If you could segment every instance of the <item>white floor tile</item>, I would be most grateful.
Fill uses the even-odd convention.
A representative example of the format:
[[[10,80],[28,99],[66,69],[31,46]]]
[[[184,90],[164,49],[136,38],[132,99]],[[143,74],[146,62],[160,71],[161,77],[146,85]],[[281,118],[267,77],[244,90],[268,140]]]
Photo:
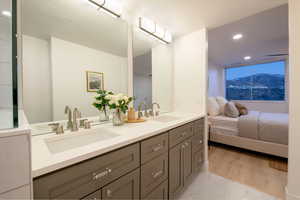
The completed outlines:
[[[276,198],[264,193],[258,191],[252,188],[245,185],[240,184],[224,178],[207,172],[204,172],[197,177],[189,188],[181,195],[180,200],[277,200]]]

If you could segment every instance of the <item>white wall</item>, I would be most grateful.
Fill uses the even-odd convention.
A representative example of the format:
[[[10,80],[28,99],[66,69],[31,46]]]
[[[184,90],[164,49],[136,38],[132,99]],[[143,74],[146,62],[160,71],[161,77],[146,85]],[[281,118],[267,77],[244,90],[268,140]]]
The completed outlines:
[[[152,101],[160,104],[161,111],[166,112],[172,111],[173,101],[173,49],[171,45],[160,44],[153,48],[152,49]]]
[[[204,114],[206,113],[207,82],[207,42],[206,29],[201,29],[201,30],[191,33],[182,37],[178,39],[174,42],[174,110],[177,111]]]
[[[152,70],[152,52],[150,51],[142,55],[136,56],[133,60],[133,81],[134,97],[136,98],[134,102],[134,106],[137,111],[138,108],[138,104],[139,106],[141,102],[145,101],[147,105],[151,105],[152,103],[152,76],[151,78]]]
[[[290,114],[289,121],[289,162],[288,177],[287,196],[287,200],[300,200],[300,189],[299,191],[300,183],[300,122],[300,92],[299,88],[300,82],[300,26],[300,11],[300,0],[289,0],[289,31],[290,37],[289,41],[290,49],[289,72],[290,76],[289,83],[290,88],[289,95],[289,116]]]
[[[50,42],[33,37],[23,35],[23,94],[24,92],[23,98],[24,110],[26,114],[27,118],[30,123],[35,123],[39,122],[52,121],[52,104],[51,81],[50,51]]]
[[[217,65],[210,61],[208,63],[208,95],[213,97],[220,96],[225,96],[225,88],[224,71],[224,67],[220,66]]]
[[[53,109],[53,114],[54,120],[58,120],[65,119],[64,110],[65,106],[68,105],[72,107],[76,107],[82,112],[84,116],[96,116],[99,112],[91,105],[94,100],[95,93],[88,93],[86,86],[86,71],[104,72],[104,89],[113,91],[116,93],[121,92],[127,94],[127,81],[128,77],[127,72],[127,57],[121,57],[100,51],[52,37],[51,40],[51,55],[52,67]]]

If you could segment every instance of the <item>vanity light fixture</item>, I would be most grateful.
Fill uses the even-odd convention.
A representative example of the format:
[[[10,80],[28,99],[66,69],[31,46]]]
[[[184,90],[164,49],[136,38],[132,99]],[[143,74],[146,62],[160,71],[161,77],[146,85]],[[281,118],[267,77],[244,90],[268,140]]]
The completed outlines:
[[[100,10],[103,11],[110,15],[114,17],[119,18],[121,17],[121,6],[116,3],[115,1],[111,0],[88,0],[91,4],[97,7],[99,11]]]
[[[243,35],[239,33],[240,34],[236,34],[233,36],[233,40],[239,40],[243,38]]]
[[[1,12],[2,15],[6,17],[11,17],[12,15],[10,11],[7,11],[5,10]]]
[[[165,30],[154,22],[146,18],[140,17],[139,20],[139,27],[140,29],[148,34],[153,37],[157,39],[165,44],[168,44],[172,42],[172,36],[170,32]]]
[[[244,60],[250,60],[251,58],[251,56],[246,56],[245,55]]]

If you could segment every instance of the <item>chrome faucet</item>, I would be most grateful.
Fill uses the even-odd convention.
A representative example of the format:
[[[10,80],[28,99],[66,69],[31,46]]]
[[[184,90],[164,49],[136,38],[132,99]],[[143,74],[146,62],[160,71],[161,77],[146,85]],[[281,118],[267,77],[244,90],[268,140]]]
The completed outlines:
[[[149,116],[159,116],[159,112],[160,106],[158,103],[154,102],[155,103],[152,103],[151,109],[149,114],[151,115]],[[157,108],[157,109],[155,113],[154,112],[154,107],[156,104]]]
[[[73,125],[72,120],[72,112],[69,106],[66,106],[65,109],[65,114],[69,115],[68,116],[67,129],[72,129]]]
[[[79,130],[78,125],[77,119],[81,117],[81,114],[77,108],[75,108],[73,112],[73,118],[71,131],[74,132]]]
[[[139,119],[144,116],[148,118],[149,116],[148,112],[148,108],[145,102],[141,102],[138,107],[138,119]],[[144,115],[143,116],[142,108],[143,104],[145,109],[144,111]]]

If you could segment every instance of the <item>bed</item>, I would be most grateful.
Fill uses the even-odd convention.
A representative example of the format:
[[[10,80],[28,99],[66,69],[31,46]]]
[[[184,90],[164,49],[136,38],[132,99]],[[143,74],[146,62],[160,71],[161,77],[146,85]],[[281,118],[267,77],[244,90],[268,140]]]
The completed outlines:
[[[224,116],[209,116],[208,118],[210,130],[209,140],[215,142],[221,143],[237,147],[278,156],[288,158],[288,114],[284,113],[267,113],[256,111],[250,111],[248,115],[244,115],[237,118],[232,118]]]

